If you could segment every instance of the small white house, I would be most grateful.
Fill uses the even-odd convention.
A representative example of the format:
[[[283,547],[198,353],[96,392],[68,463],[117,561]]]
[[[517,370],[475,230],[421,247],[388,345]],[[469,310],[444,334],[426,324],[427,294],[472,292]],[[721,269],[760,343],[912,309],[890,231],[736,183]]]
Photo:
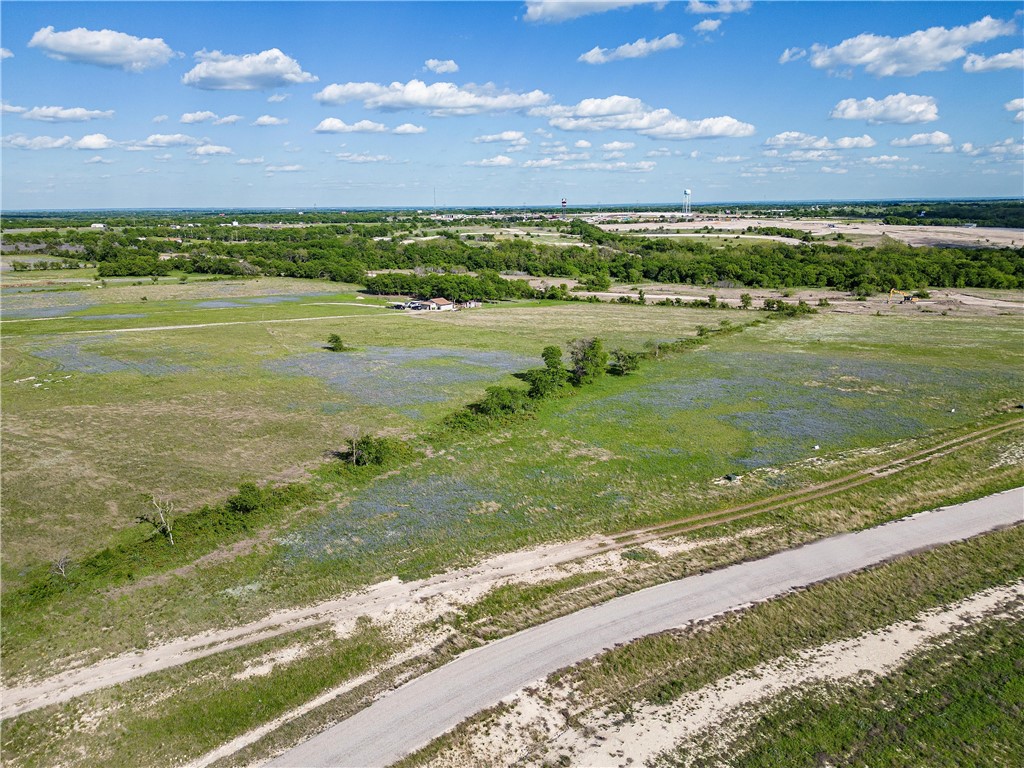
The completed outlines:
[[[95,229],[105,229],[106,225],[103,223],[94,223],[90,225],[90,228]]]
[[[444,298],[434,298],[424,302],[429,310],[454,311],[455,307],[454,303]]]

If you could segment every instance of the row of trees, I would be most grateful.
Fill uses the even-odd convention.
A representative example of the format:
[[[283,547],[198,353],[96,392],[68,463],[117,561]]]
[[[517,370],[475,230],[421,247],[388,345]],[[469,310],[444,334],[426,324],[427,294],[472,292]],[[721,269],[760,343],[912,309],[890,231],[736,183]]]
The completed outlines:
[[[476,428],[480,421],[503,421],[532,411],[541,400],[556,396],[571,388],[579,388],[591,383],[608,371],[609,354],[599,338],[573,339],[569,344],[569,364],[564,363],[562,348],[553,345],[545,347],[542,352],[544,367],[527,370],[513,375],[530,385],[528,389],[513,387],[495,386],[487,388],[485,398],[448,417],[445,422],[447,427],[457,429]],[[613,353],[618,364],[614,372],[624,374],[638,368],[640,354],[617,350]]]
[[[100,277],[162,275],[174,270],[190,273],[300,277],[366,284],[373,293],[449,294],[439,291],[400,284],[400,278],[380,276],[366,280],[367,270],[422,270],[453,275],[468,272],[576,278],[588,290],[605,290],[612,280],[783,288],[804,286],[827,287],[865,294],[897,288],[910,291],[924,286],[1007,288],[1024,287],[1024,248],[962,249],[916,248],[891,240],[869,249],[821,242],[752,244],[718,240],[631,237],[603,230],[576,219],[567,227],[583,241],[580,246],[549,246],[525,240],[509,240],[492,243],[467,242],[454,236],[414,242],[369,237],[369,232],[392,231],[396,224],[336,225],[279,229],[209,226],[192,230],[134,227],[119,232],[77,231],[40,241],[52,250],[73,245],[83,250],[81,261],[98,264]],[[465,280],[451,282],[452,298],[502,298],[521,294],[485,277],[484,285]],[[769,227],[761,231],[779,234],[799,234]],[[31,233],[11,236],[30,239]],[[169,235],[181,235],[181,244]]]
[[[514,298],[536,298],[537,292],[524,280],[508,280],[492,270],[484,270],[475,276],[454,274],[430,274],[421,276],[408,273],[384,273],[363,280],[367,293],[379,295],[406,295],[424,297],[444,297],[456,302],[475,300],[498,300]]]

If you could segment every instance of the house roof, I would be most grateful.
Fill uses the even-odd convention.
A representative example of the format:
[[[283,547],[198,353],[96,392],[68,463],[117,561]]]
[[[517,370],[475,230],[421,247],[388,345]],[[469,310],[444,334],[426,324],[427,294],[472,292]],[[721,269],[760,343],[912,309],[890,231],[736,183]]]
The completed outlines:
[[[428,301],[433,304],[442,305],[448,305],[453,303],[445,298],[435,298]]]

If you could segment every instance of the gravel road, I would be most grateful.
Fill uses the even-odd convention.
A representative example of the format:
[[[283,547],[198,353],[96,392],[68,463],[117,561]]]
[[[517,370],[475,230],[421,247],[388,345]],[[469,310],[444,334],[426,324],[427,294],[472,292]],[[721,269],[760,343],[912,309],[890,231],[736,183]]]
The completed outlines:
[[[341,722],[277,758],[271,766],[385,766],[418,749],[472,715],[562,667],[587,658],[615,645],[783,594],[792,589],[868,567],[909,552],[962,539],[1024,521],[1024,487],[970,502],[945,507],[864,531],[837,536],[764,558],[654,587],[563,617],[473,650],[446,665],[395,690],[347,720]]]

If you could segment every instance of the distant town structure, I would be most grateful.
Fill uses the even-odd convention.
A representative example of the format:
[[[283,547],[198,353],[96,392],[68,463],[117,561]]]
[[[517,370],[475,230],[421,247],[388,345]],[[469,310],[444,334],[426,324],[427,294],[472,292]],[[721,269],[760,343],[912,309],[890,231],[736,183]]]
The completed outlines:
[[[692,216],[691,208],[691,204],[692,190],[687,187],[684,191],[684,205],[683,216]]]
[[[566,215],[567,199],[563,197],[561,201],[562,211],[562,218],[565,219]]]

